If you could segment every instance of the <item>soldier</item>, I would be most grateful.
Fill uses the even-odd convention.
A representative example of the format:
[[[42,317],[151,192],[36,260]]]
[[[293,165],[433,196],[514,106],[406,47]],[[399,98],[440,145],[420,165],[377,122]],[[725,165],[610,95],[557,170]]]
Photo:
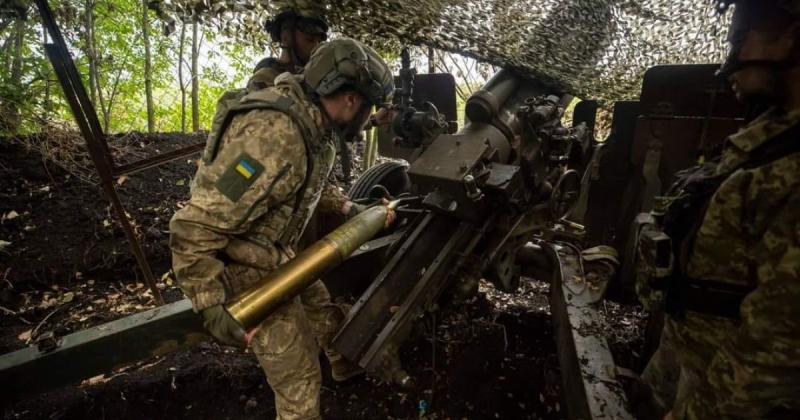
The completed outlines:
[[[224,303],[294,255],[298,239],[315,207],[325,202],[326,186],[335,155],[335,148],[326,132],[335,131],[342,135],[353,135],[363,127],[372,106],[382,103],[393,90],[393,78],[387,66],[375,51],[352,39],[343,38],[318,46],[301,76],[285,72],[276,78],[275,87],[250,92],[230,108],[217,132],[211,134],[200,166],[193,182],[190,202],[175,214],[170,224],[174,269],[181,288],[204,318],[206,327],[220,342],[242,345],[246,334],[222,307]],[[312,334],[312,322],[302,305],[308,291],[290,301],[246,336],[262,367],[273,390],[279,419],[319,418],[319,395],[321,379],[317,345]],[[312,294],[321,292],[312,285]]]
[[[247,85],[249,90],[256,90],[272,86],[276,76],[284,72],[299,73],[307,62],[313,49],[320,43],[327,39],[328,25],[325,18],[324,9],[320,3],[303,0],[297,0],[290,2],[278,2],[277,12],[274,17],[265,23],[265,28],[268,32],[273,42],[279,43],[282,52],[278,58],[270,57],[265,58],[258,62]]]
[[[641,377],[651,390],[655,404],[667,418],[711,419],[726,418],[800,418],[800,152],[800,10],[800,0],[729,0],[720,2],[721,11],[735,3],[729,36],[730,52],[719,73],[731,82],[738,99],[750,105],[769,105],[769,109],[726,140],[720,159],[683,172],[666,197],[666,211],[660,224],[672,243],[672,272],[654,280],[654,269],[646,267],[642,270],[650,275],[648,286],[664,290],[666,317],[660,345]]]
[[[224,122],[229,109],[237,105],[242,97],[248,93],[273,86],[276,77],[285,72],[300,73],[308,60],[312,50],[327,38],[328,26],[324,18],[324,11],[317,3],[298,0],[279,4],[276,15],[264,25],[273,41],[281,43],[282,52],[279,58],[265,58],[259,62],[245,89],[238,89],[225,93],[218,102],[209,138],[214,137]],[[323,282],[318,281],[303,293],[301,299],[309,322],[330,364],[332,378],[337,381],[344,381],[362,373],[362,369],[346,360],[337,352],[328,346],[349,309],[349,305],[333,305],[328,291]],[[317,207],[317,213],[340,215],[350,219],[364,209],[364,205],[354,203],[332,183],[328,183]],[[315,216],[309,222],[309,229],[302,239],[300,247],[319,239],[314,236],[318,220]],[[340,150],[348,147],[337,140]]]

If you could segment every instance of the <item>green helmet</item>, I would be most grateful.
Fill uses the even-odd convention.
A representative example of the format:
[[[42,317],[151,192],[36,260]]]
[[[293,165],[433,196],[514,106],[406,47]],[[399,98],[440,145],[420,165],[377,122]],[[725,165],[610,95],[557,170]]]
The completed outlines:
[[[327,39],[327,34],[329,27],[326,21],[324,6],[318,1],[300,0],[284,1],[286,0],[272,2],[275,12],[273,18],[265,22],[265,28],[269,33],[274,42],[280,42],[282,29],[288,24],[301,31],[309,34],[321,36],[323,40]]]
[[[321,96],[329,95],[342,88],[351,88],[363,95],[373,105],[378,105],[389,101],[394,89],[394,78],[386,63],[375,50],[354,39],[348,38],[340,38],[321,44],[314,49],[304,71],[305,81],[313,92]]]

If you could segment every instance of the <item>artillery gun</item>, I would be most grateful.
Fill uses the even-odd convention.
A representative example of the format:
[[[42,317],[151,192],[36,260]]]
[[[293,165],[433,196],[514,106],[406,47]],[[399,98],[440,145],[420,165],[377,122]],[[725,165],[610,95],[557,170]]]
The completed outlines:
[[[403,193],[415,195],[417,200],[400,208],[403,233],[386,256],[386,262],[357,302],[333,343],[337,350],[369,371],[381,372],[385,378],[405,382],[407,378],[397,362],[397,349],[417,318],[446,304],[462,301],[477,293],[479,280],[484,277],[501,290],[511,292],[517,288],[521,270],[517,256],[526,244],[556,235],[581,237],[579,225],[565,221],[577,202],[582,176],[594,150],[589,129],[584,122],[565,128],[561,122],[566,102],[572,97],[545,96],[542,88],[506,70],[502,70],[466,102],[467,123],[457,133],[449,134],[428,127],[447,127],[433,105],[426,106],[426,111],[417,111],[410,106],[406,95],[400,95],[399,110],[392,127],[396,133],[383,133],[382,138],[392,137],[394,143],[413,148],[407,173],[412,187]],[[410,84],[402,76],[413,77],[413,72],[401,69],[400,91]]]
[[[454,307],[476,293],[479,279],[489,280],[500,290],[514,292],[522,275],[550,281],[550,300],[562,377],[565,407],[569,418],[632,418],[606,339],[596,327],[606,288],[623,298],[631,283],[631,252],[626,252],[630,223],[677,170],[690,165],[696,152],[710,149],[741,123],[743,112],[713,78],[714,66],[664,66],[651,69],[645,77],[641,101],[616,104],[611,138],[601,144],[593,136],[596,104],[585,100],[576,107],[571,127],[562,125],[563,110],[571,97],[511,71],[502,69],[466,102],[464,127],[455,131],[455,87],[452,75],[416,75],[405,55],[398,85],[398,114],[390,129],[380,133],[382,154],[407,160],[409,166],[394,163],[371,169],[350,189],[354,199],[394,196],[399,218],[393,230],[356,248],[348,242],[347,250],[356,250],[324,278],[334,290],[345,288],[360,295],[332,344],[340,353],[373,373],[401,384],[408,381],[397,351],[421,317]],[[35,345],[0,357],[0,380],[14,384],[13,391],[41,391],[111,370],[115,367],[208,339],[186,299],[62,337],[43,335]],[[621,281],[608,285],[613,273],[592,276],[583,256],[586,245],[611,244],[622,251]],[[344,258],[328,249],[325,264]],[[285,290],[296,290],[294,279]],[[357,222],[344,228],[359,229]],[[308,272],[318,274],[312,263]]]

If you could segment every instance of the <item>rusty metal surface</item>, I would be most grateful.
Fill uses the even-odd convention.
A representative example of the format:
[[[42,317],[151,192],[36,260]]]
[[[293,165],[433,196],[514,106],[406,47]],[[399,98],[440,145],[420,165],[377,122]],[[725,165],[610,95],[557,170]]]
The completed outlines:
[[[73,333],[56,340],[56,346],[44,352],[34,345],[0,356],[0,382],[12,385],[6,388],[7,392],[17,393],[40,392],[71,383],[102,373],[107,373],[117,367],[153,356],[162,355],[182,347],[192,345],[208,339],[200,316],[193,312],[191,302],[187,299],[165,305],[107,323]]]
[[[672,182],[677,171],[694,165],[701,156],[706,160],[715,156],[725,138],[743,125],[746,112],[727,85],[713,75],[719,65],[679,65],[659,66],[649,69],[645,75],[640,102],[618,102],[615,106],[611,134],[605,143],[598,178],[590,188],[588,210],[585,220],[589,230],[589,245],[610,244],[620,251],[623,264],[620,274],[620,281],[612,286],[610,293],[616,298],[632,291],[633,283],[632,253],[629,246],[630,227],[637,213],[649,210],[655,196],[663,192]]]
[[[555,268],[550,286],[551,296],[550,300],[561,372],[563,399],[566,405],[567,417],[573,419],[612,419],[619,420],[632,419],[624,389],[617,380],[616,367],[607,341],[602,334],[601,320],[598,312],[602,306],[602,297],[587,284],[579,250],[568,245],[551,243],[543,245]]]
[[[584,221],[588,229],[588,241],[590,245],[608,244],[617,248],[624,244],[619,238],[626,238],[629,223],[623,223],[620,219],[632,221],[633,215],[625,216],[623,199],[629,184],[635,184],[639,179],[632,179],[634,168],[631,159],[636,123],[640,108],[639,102],[631,101],[624,101],[615,103],[612,116],[611,133],[602,146],[597,179],[593,181],[589,191],[587,210]]]
[[[430,252],[437,256],[425,268],[420,274],[419,280],[413,283],[413,287],[400,303],[386,324],[375,338],[358,363],[369,370],[374,370],[376,366],[383,362],[379,357],[387,344],[399,345],[401,340],[405,338],[400,336],[407,325],[426,311],[431,309],[430,305],[435,302],[445,286],[450,275],[455,274],[452,269],[454,261],[459,251],[467,253],[471,250],[463,249],[474,229],[468,224],[462,222],[441,246],[438,253]]]
[[[668,187],[676,171],[693,165],[701,154],[708,158],[719,152],[718,147],[726,137],[743,125],[746,109],[738,102],[729,86],[715,75],[719,65],[710,64],[706,65],[674,65],[653,67],[645,73],[640,102],[640,116],[636,125],[631,159],[633,164],[638,166],[643,164],[648,150],[652,148],[654,142],[659,142],[661,147],[659,174],[662,190]]]
[[[415,223],[401,240],[401,244],[379,274],[353,307],[345,323],[333,341],[332,346],[350,361],[359,361],[372,341],[391,317],[390,308],[401,304],[404,296],[408,294],[419,274],[436,256],[424,247],[413,247],[419,237],[427,237],[430,243],[434,244],[447,238],[455,227],[455,223],[432,223],[435,215],[428,213]]]

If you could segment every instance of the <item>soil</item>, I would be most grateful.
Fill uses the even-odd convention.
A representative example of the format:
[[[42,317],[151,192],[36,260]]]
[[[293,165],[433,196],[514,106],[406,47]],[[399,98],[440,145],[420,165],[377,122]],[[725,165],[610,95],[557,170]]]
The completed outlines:
[[[0,248],[0,353],[26,346],[46,330],[62,335],[156,306],[150,291],[145,287],[129,254],[123,233],[115,221],[98,186],[86,183],[16,142],[0,139],[0,240],[10,243]],[[367,377],[359,377],[344,383],[333,382],[323,357],[322,411],[325,418],[341,419],[368,418],[505,418],[558,419],[564,416],[560,394],[560,376],[549,309],[548,284],[526,279],[517,293],[505,294],[482,282],[478,296],[457,310],[428,321],[401,349],[401,357],[415,384],[407,390]],[[206,343],[49,392],[3,400],[3,419],[32,418],[274,418],[273,395],[252,353]],[[168,302],[182,297],[168,274],[167,222],[181,201],[188,199],[188,184],[196,168],[192,160],[179,160],[129,177],[118,185],[121,198],[136,224],[151,265],[159,278],[158,286]],[[608,303],[604,312],[606,332],[618,365],[633,368],[639,365],[645,315],[639,308]],[[125,138],[142,149],[190,144],[203,137],[172,134],[153,136],[134,134]]]

